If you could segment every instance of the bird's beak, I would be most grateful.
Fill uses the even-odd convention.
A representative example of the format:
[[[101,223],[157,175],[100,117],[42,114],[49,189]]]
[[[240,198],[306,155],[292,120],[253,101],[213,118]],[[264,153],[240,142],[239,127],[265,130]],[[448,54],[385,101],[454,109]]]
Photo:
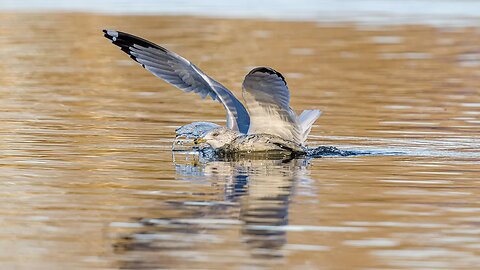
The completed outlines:
[[[196,144],[204,143],[208,142],[204,139],[202,138],[198,138],[194,140],[195,145]]]

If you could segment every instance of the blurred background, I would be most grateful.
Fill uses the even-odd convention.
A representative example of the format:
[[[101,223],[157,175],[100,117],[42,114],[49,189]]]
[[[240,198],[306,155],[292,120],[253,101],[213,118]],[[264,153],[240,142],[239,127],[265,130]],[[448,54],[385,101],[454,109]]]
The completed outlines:
[[[2,11],[46,12],[50,11],[91,12],[109,14],[182,15],[205,16],[240,18],[260,18],[290,20],[303,20],[324,22],[349,21],[368,23],[396,24],[403,23],[427,23],[449,25],[475,25],[479,22],[480,2],[473,0],[461,0],[457,1],[449,0],[407,0],[403,1],[385,0],[347,0],[343,1],[327,0],[300,0],[296,1],[282,0],[277,1],[271,0],[220,1],[214,0],[204,0],[200,1],[190,0],[165,1],[145,0],[132,1],[124,0],[89,0],[83,1],[37,0],[16,1],[12,0],[2,0],[0,6]]]
[[[99,0],[69,1],[0,0],[0,269],[388,269],[477,269],[480,264],[480,166],[480,2],[471,0],[400,0],[279,0],[207,1]],[[256,66],[270,66],[283,73],[289,85],[292,107],[298,111],[315,108],[324,111],[307,140],[310,147],[324,145],[371,154],[351,157],[326,157],[317,159],[213,161],[193,153],[171,152],[176,127],[196,121],[209,121],[225,125],[225,111],[218,102],[183,93],[147,72],[103,37],[102,28],[131,32],[180,54],[227,87],[241,100],[241,83],[246,73]]]

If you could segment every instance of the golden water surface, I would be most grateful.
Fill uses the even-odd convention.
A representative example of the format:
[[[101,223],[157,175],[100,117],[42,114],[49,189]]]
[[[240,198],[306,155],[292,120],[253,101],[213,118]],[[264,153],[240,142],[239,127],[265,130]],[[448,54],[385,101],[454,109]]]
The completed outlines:
[[[210,19],[189,17],[109,16],[82,14],[2,14],[0,20],[0,269],[476,269],[480,263],[480,28],[444,28],[418,25],[388,26]],[[330,145],[343,149],[371,151],[375,155],[294,160],[289,162],[253,160],[204,162],[194,155],[172,154],[171,148],[175,127],[195,121],[213,121],[224,125],[225,112],[220,104],[181,92],[145,71],[102,36],[103,27],[133,33],[163,45],[187,58],[239,96],[243,77],[253,66],[271,66],[284,74],[291,90],[292,107],[297,110],[317,108],[325,112],[313,128],[309,141],[311,146]]]

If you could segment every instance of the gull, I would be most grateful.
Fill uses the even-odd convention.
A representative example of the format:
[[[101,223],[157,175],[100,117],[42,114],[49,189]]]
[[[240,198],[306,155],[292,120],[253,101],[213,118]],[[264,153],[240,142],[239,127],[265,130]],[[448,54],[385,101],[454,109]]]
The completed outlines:
[[[176,130],[177,136],[182,135],[196,139],[197,143],[205,142],[215,149],[221,149],[225,151],[234,152],[282,151],[293,153],[306,153],[305,143],[312,126],[321,114],[320,110],[305,110],[298,116],[290,106],[290,94],[284,75],[269,67],[256,67],[247,74],[242,85],[242,95],[245,102],[245,106],[224,86],[203,72],[195,65],[176,53],[142,38],[123,32],[112,30],[103,30],[105,37],[143,67],[154,75],[185,92],[193,92],[199,95],[204,99],[208,96],[222,104],[226,111],[226,127],[222,127],[216,124],[207,122],[196,122],[183,126]]]

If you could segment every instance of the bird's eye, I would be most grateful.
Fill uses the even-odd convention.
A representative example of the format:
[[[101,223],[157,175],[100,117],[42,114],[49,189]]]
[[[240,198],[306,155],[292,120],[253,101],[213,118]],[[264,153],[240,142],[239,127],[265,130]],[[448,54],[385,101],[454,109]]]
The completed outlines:
[[[211,135],[215,137],[219,135],[219,133],[217,132],[216,132]]]

